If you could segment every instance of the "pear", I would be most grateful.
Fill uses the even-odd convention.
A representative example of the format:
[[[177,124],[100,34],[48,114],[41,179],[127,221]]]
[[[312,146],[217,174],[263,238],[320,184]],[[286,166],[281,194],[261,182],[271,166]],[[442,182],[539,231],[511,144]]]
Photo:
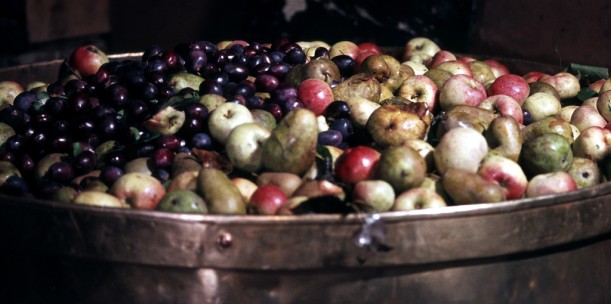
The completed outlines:
[[[449,168],[443,176],[442,179],[442,184],[445,191],[454,203],[455,204],[471,204],[491,202],[498,202],[506,200],[504,188],[497,184],[486,180],[476,173],[471,172],[455,168]]]
[[[320,79],[324,81],[330,85],[334,82],[339,82],[341,79],[341,75],[339,69],[335,63],[328,58],[320,57],[310,61],[302,66],[301,71],[301,80],[312,78]]]
[[[353,97],[361,97],[369,100],[373,102],[379,102],[382,90],[380,82],[372,75],[365,73],[358,73],[345,80],[332,89],[334,100],[348,100]]]
[[[189,190],[174,190],[166,193],[157,206],[157,210],[172,212],[185,213],[193,213],[204,214],[208,213],[208,209],[203,199],[193,191]]]
[[[185,88],[190,88],[197,91],[199,90],[200,85],[205,79],[200,76],[185,72],[181,72],[172,75],[168,81],[168,84],[177,92]]]
[[[510,116],[501,116],[494,119],[484,134],[492,153],[496,153],[517,162],[522,148],[523,142],[522,132],[520,126],[514,118]]]
[[[573,131],[569,122],[567,122],[560,118],[552,117],[548,117],[542,120],[537,121],[526,126],[522,130],[522,134],[524,142],[528,141],[533,138],[545,133],[555,133],[563,136],[572,144],[574,140]]]
[[[540,174],[556,172],[557,171],[568,171],[571,166],[573,159],[573,154],[570,142],[564,136],[554,133],[545,133],[524,142],[520,158],[520,162],[526,172],[532,176]]]
[[[421,185],[426,175],[427,169],[426,163],[423,157],[415,150],[407,146],[390,146],[382,151],[376,170],[376,177],[387,182],[392,186],[396,193],[400,193],[407,190]]]
[[[209,212],[213,214],[246,214],[246,204],[243,199],[241,192],[223,171],[213,168],[201,168],[198,174],[196,183],[197,192],[202,198],[206,202]]]
[[[316,157],[316,149],[318,133],[318,122],[316,116],[312,111],[305,109],[295,109],[287,114],[279,123],[277,127],[272,131],[270,136],[264,143],[262,149],[262,166],[269,171],[294,173],[301,176],[310,168]]]

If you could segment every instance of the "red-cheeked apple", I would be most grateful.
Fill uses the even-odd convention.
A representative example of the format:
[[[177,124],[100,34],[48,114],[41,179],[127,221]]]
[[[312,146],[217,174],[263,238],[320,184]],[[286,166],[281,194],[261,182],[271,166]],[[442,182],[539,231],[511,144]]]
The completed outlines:
[[[73,51],[69,57],[68,62],[69,66],[78,72],[81,77],[84,77],[96,74],[96,73],[103,64],[109,62],[109,60],[107,56],[104,52],[94,45],[85,45],[77,48]]]
[[[478,170],[478,174],[488,181],[495,182],[505,189],[506,199],[510,200],[521,198],[525,193],[528,182],[526,175],[518,163],[508,158],[499,155],[489,154],[482,162]]]
[[[117,197],[120,201],[129,205],[137,209],[144,209],[151,210],[155,209],[157,205],[166,192],[164,187],[159,180],[152,176],[140,173],[126,173],[113,183],[109,191],[109,193]]]
[[[304,105],[308,109],[315,113],[317,116],[322,114],[329,104],[334,101],[333,93],[331,87],[324,80],[313,78],[304,80],[298,87],[297,97]]]

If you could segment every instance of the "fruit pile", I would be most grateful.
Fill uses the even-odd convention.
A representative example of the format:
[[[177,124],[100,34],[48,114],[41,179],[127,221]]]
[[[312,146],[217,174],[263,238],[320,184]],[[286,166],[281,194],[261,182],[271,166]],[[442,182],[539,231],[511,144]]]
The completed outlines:
[[[444,50],[428,38],[413,38],[406,43],[399,54],[389,54],[373,43],[338,42],[331,45],[321,41],[293,42],[282,38],[270,45],[236,40],[219,42],[197,41],[176,45],[172,50],[150,45],[137,59],[109,60],[105,53],[92,45],[77,48],[62,66],[57,82],[20,84],[9,80],[0,82],[0,192],[7,195],[27,196],[75,204],[195,213],[230,214],[284,214],[400,211],[554,195],[599,184],[610,178],[611,108],[611,81],[607,75],[595,78],[565,71],[550,75],[536,70],[524,75],[513,74],[499,60],[470,58]]]

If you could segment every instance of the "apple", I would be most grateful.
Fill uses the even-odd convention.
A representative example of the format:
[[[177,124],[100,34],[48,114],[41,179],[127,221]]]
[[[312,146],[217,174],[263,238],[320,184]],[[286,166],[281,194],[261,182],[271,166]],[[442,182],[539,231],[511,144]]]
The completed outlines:
[[[130,208],[130,205],[119,199],[115,196],[104,192],[94,191],[83,191],[76,195],[72,201],[72,203],[80,205],[98,206],[103,207],[126,208]]]
[[[539,121],[549,117],[555,116],[561,110],[562,106],[560,101],[556,97],[551,94],[543,92],[538,92],[529,96],[523,101],[522,105],[522,109],[528,111],[533,122],[534,121]]]
[[[600,93],[602,93],[606,91],[611,90],[611,78],[608,78],[601,86],[599,92]]]
[[[581,105],[589,105],[597,109],[597,104],[599,96],[595,96],[588,98],[581,103]],[[600,115],[600,112],[599,113]]]
[[[408,104],[389,104],[381,106],[372,113],[366,125],[366,128],[374,142],[382,147],[393,145],[399,145],[410,139],[423,139],[432,120],[432,116],[426,104],[422,103],[412,103]]]
[[[412,61],[407,61],[400,64],[405,65],[406,65],[410,67],[413,71],[415,76],[416,75],[424,75],[428,70],[428,69],[424,64]]]
[[[568,173],[563,171],[558,171],[556,172],[540,174],[533,177],[528,183],[526,191],[526,197],[532,198],[547,195],[555,195],[577,190],[578,188],[576,183],[572,176]]]
[[[449,61],[443,62],[434,67],[433,68],[450,72],[453,75],[460,75],[458,74],[466,75],[472,77],[473,77],[473,73],[468,64],[465,63],[457,60],[453,60]]]
[[[9,80],[0,81],[0,107],[3,107],[7,105],[12,105],[16,96],[25,91],[22,85],[15,81]]]
[[[611,131],[605,128],[594,126],[581,131],[582,132],[575,140],[572,146],[573,156],[591,159],[596,162],[601,161],[609,154],[611,147]]]
[[[228,158],[235,167],[250,172],[258,172],[262,167],[262,149],[263,143],[270,137],[271,132],[255,122],[238,125],[232,130],[227,138],[225,148]]]
[[[521,198],[525,193],[528,182],[526,175],[518,163],[508,158],[499,155],[489,154],[481,163],[477,173],[486,180],[497,183],[498,184],[505,189],[505,195],[507,200],[517,199]]]
[[[572,176],[576,183],[579,189],[586,188],[599,184],[602,180],[602,176],[601,171],[596,162],[590,159],[578,157],[574,157],[572,165],[568,172]]]
[[[429,65],[430,68],[434,68],[438,66],[440,64],[444,62],[457,60],[457,58],[452,52],[445,50],[441,50],[436,53],[435,53],[430,62]]]
[[[559,94],[561,99],[566,99],[574,97],[578,94],[581,88],[579,83],[579,79],[574,75],[570,73],[566,72],[561,72],[553,75],[544,75],[540,77],[538,81],[548,83],[555,87]]]
[[[310,198],[324,196],[334,196],[342,200],[346,199],[346,194],[343,188],[338,185],[327,180],[306,180],[296,189],[291,197],[305,197]]]
[[[310,78],[305,80],[297,87],[297,97],[304,105],[308,109],[314,112],[316,116],[322,115],[329,104],[334,101],[333,93],[331,87],[323,80],[315,78]]]
[[[94,45],[83,45],[73,50],[71,54],[68,59],[68,63],[71,68],[78,72],[81,77],[85,77],[96,74],[96,73],[103,64],[109,62],[108,56],[104,52]]]
[[[242,177],[234,177],[230,179],[232,180],[231,181],[236,187],[242,195],[243,201],[245,202],[249,202],[252,195],[257,189],[258,187],[256,183],[246,178]]]
[[[143,123],[144,127],[149,131],[159,133],[163,135],[172,135],[177,133],[185,122],[185,112],[177,109],[171,106],[167,106],[159,111],[150,118]]]
[[[568,105],[562,107],[555,116],[555,117],[567,122],[570,123],[571,119],[572,116],[574,112],[579,106],[577,105]]]
[[[508,74],[497,77],[487,89],[488,96],[496,95],[500,94],[507,95],[513,98],[521,105],[524,101],[530,94],[530,87],[527,81],[522,77],[518,75],[514,74]]]
[[[424,37],[414,37],[407,41],[403,49],[402,54],[402,61],[407,61],[411,60],[422,63],[429,61],[437,52],[441,50],[439,46],[435,42],[428,38]],[[416,61],[416,57],[418,58]]]
[[[472,60],[474,61],[467,62],[467,67],[471,70],[473,78],[486,86],[493,82],[496,78],[492,70],[487,64],[482,61]]]
[[[407,190],[401,193],[396,197],[392,207],[391,206],[391,211],[407,211],[421,209],[425,209],[445,207],[447,205],[443,197],[430,188],[418,187]]]
[[[588,88],[596,92],[597,93],[602,93],[601,89],[602,89],[604,85],[607,81],[607,79],[603,79],[605,78],[601,79],[600,79],[588,85]],[[611,82],[609,82],[610,83],[611,85]]]
[[[549,75],[540,71],[531,71],[522,76],[528,83],[538,82],[538,81],[541,77],[545,75],[549,76]]]
[[[460,61],[465,63],[469,63],[475,61],[477,61],[477,59],[469,56],[463,55],[456,55],[456,59]]]
[[[489,149],[485,137],[479,132],[470,128],[454,128],[447,131],[441,138],[438,144],[435,148],[434,155],[435,166],[442,175],[450,168],[458,168],[466,171],[476,173],[480,163],[487,154]]]
[[[330,58],[332,58],[341,55],[346,55],[351,57],[351,58],[356,60],[360,50],[358,46],[358,45],[353,42],[349,41],[339,41],[330,46],[329,53]]]
[[[381,156],[380,152],[371,147],[359,145],[359,146],[352,147],[345,149],[343,153],[337,158],[335,165],[334,174],[337,179],[349,183],[355,183],[364,180],[373,178],[377,164]]]
[[[519,124],[523,124],[523,112],[522,108],[518,102],[510,96],[500,94],[488,97],[481,102],[478,107],[481,108],[492,111],[501,115],[502,116],[510,116],[514,118]]]
[[[210,113],[208,120],[208,126],[211,136],[222,144],[226,144],[229,135],[234,128],[242,124],[255,122],[250,110],[247,107],[237,103],[226,102],[220,105]]]
[[[434,112],[437,101],[438,88],[434,82],[429,78],[425,76],[421,75],[408,76],[409,77],[403,81],[402,85],[399,87],[397,95],[406,99],[412,102],[419,102],[427,104],[429,111]]]
[[[482,83],[477,81],[468,75],[458,74],[459,75],[454,75],[447,79],[443,85],[439,90],[439,103],[442,110],[447,110],[456,105],[467,105],[477,107],[486,97],[486,90]]]
[[[482,61],[485,63],[492,69],[493,73],[495,76],[497,78],[503,75],[509,74],[510,72],[506,65],[503,64],[503,63],[496,59],[489,58]]]
[[[604,117],[607,122],[611,122],[611,90],[601,92],[596,102],[596,107],[600,114]]]
[[[208,209],[204,201],[195,191],[189,190],[175,190],[173,191],[168,191],[160,201],[156,209],[161,211],[181,213],[185,213],[204,214],[208,213]]]
[[[109,193],[117,197],[121,202],[129,205],[137,209],[143,209],[152,210],[156,208],[158,203],[165,194],[166,190],[159,180],[152,176],[140,173],[126,173],[114,182],[109,191]]]
[[[273,184],[281,188],[285,193],[287,197],[291,197],[294,193],[301,185],[303,181],[299,175],[293,173],[281,172],[263,172],[257,176],[256,185],[260,187],[269,184]]]
[[[393,205],[395,200],[395,193],[392,186],[387,182],[383,180],[364,180],[357,182],[352,190],[352,196],[353,202],[364,206],[366,211],[377,212],[382,212],[389,211]]]
[[[375,55],[379,55],[379,54],[373,51],[366,50],[368,51],[359,51],[359,52],[355,60],[355,68],[358,72],[359,71],[361,70],[364,63],[368,58]]]
[[[361,52],[372,52],[376,54],[381,54],[383,53],[381,49],[376,43],[370,42],[362,42],[358,44],[359,50]]]
[[[590,105],[581,105],[575,109],[571,117],[570,123],[578,128],[580,132],[590,127],[595,126],[602,128],[604,128],[607,122],[602,115],[598,112],[597,108]]]
[[[249,205],[254,209],[256,213],[260,214],[269,215],[274,215],[287,200],[288,198],[287,196],[281,188],[273,184],[266,184],[256,189],[250,198]]]
[[[362,97],[352,97],[345,101],[348,103],[350,110],[350,119],[354,126],[358,128],[364,128],[371,115],[374,111],[380,107],[379,103],[374,102]]]

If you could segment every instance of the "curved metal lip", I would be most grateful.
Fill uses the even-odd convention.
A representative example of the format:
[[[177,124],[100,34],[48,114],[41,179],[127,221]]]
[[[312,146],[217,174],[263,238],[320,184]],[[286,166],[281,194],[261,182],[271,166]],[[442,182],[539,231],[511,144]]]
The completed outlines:
[[[526,198],[495,203],[486,203],[450,206],[440,208],[405,211],[393,211],[377,213],[326,214],[286,215],[224,215],[202,214],[175,213],[153,210],[142,210],[67,204],[59,202],[10,196],[6,195],[0,195],[0,205],[12,200],[17,204],[26,204],[35,208],[47,208],[54,210],[72,211],[103,215],[111,215],[133,217],[143,217],[155,220],[218,224],[247,225],[278,225],[329,224],[355,224],[362,223],[365,217],[375,215],[386,223],[408,221],[431,220],[464,217],[483,216],[534,209],[566,204],[575,204],[582,200],[611,194],[611,182],[606,182],[589,188],[577,190],[563,194],[549,195],[533,198]]]

